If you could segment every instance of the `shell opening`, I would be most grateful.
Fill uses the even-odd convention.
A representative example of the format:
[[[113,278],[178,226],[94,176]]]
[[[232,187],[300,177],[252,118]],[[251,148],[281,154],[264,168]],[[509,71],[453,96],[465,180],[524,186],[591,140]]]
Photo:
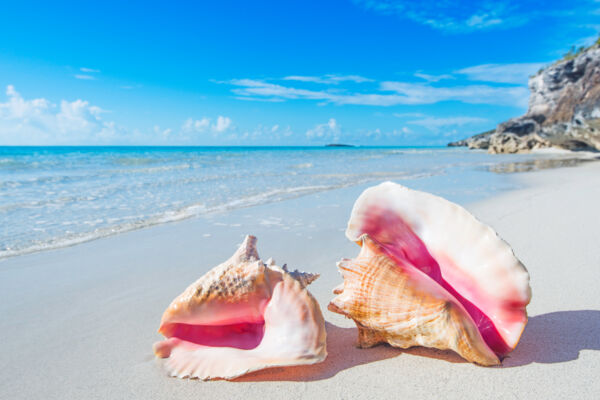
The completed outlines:
[[[423,241],[419,238],[402,218],[387,208],[372,207],[364,218],[365,224],[360,228],[360,232],[367,235],[380,244],[384,252],[393,260],[398,263],[407,264],[414,267],[431,278],[453,296],[466,310],[476,325],[482,337],[491,350],[501,357],[507,354],[511,349],[502,337],[491,319],[481,309],[465,298],[451,285],[443,278],[439,263],[430,253]]]
[[[228,347],[249,350],[258,347],[264,335],[265,325],[264,321],[255,323],[244,322],[226,325],[196,325],[180,323],[167,324],[161,331],[167,337],[179,339],[186,342],[202,346],[219,347]]]

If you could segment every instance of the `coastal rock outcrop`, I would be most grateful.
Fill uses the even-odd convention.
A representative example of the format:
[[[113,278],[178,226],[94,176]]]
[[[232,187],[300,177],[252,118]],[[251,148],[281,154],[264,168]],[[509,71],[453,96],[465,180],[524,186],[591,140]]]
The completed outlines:
[[[567,57],[540,71],[529,79],[530,96],[528,110],[525,115],[511,119],[498,125],[496,129],[460,141],[449,143],[449,146],[465,146],[476,149],[486,149],[491,153],[510,153],[525,152],[535,149],[550,147],[557,147],[572,150],[600,150],[600,44],[596,44],[576,54]]]

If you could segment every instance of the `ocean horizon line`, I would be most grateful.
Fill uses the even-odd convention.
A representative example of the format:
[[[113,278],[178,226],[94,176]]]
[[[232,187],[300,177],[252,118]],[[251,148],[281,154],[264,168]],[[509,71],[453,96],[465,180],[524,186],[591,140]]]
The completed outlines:
[[[323,144],[325,145],[0,145],[0,148],[25,148],[29,149],[34,148],[89,148],[93,149],[102,148],[125,148],[129,149],[134,148],[222,148],[266,149],[288,148],[293,149],[354,149],[359,148],[363,149],[392,148],[396,149],[400,148],[413,149],[417,148],[430,149],[444,149],[449,147],[442,145],[399,145],[385,146],[359,145],[345,144],[341,146],[337,145]]]

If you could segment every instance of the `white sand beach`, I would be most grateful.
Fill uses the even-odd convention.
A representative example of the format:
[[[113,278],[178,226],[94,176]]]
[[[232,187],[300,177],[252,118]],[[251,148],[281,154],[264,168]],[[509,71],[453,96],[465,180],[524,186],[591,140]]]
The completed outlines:
[[[467,363],[454,353],[421,348],[402,350],[386,346],[364,349],[354,348],[357,332],[353,322],[326,310],[333,287],[342,282],[334,263],[342,257],[354,257],[359,248],[344,237],[344,228],[354,200],[366,186],[352,187],[126,233],[66,248],[15,257],[0,261],[0,326],[2,349],[0,360],[0,399],[141,399],[324,398],[328,399],[441,398],[593,399],[600,395],[600,297],[598,293],[600,249],[600,163],[590,163],[582,166],[519,174],[513,177],[524,187],[466,207],[500,234],[511,246],[530,272],[533,297],[528,310],[530,318],[517,349],[504,360],[502,367],[487,368]],[[257,235],[260,256],[322,275],[309,289],[319,301],[327,324],[329,357],[319,365],[261,370],[231,382],[186,380],[167,377],[152,352],[152,344],[162,337],[156,332],[163,310],[188,284],[230,256],[245,234]]]

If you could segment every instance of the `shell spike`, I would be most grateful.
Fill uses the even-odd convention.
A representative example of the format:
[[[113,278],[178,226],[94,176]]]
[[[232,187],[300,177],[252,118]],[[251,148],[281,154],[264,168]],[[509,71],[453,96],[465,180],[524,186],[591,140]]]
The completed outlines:
[[[300,283],[302,287],[306,287],[321,276],[317,273],[310,273],[302,271],[296,270],[292,271],[288,271],[287,264],[284,264],[282,268],[283,270]]]

